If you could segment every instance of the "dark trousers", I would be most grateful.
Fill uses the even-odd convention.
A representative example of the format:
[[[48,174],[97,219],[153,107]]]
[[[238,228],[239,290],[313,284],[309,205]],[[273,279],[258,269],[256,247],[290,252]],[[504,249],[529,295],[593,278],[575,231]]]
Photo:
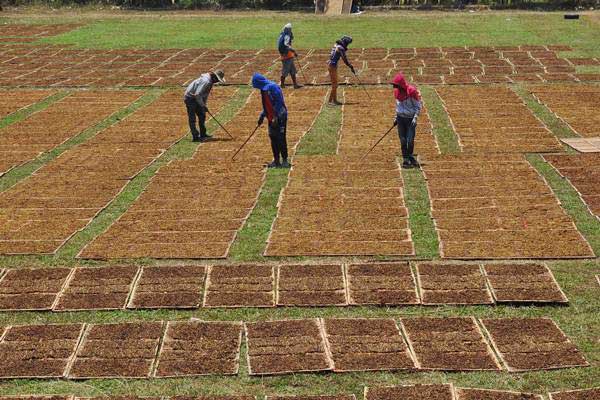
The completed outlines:
[[[206,120],[206,112],[198,103],[194,98],[185,97],[184,102],[186,106],[188,116],[188,120],[191,133],[194,139],[199,137],[206,136],[206,128],[205,124]],[[198,120],[200,131],[196,128],[196,116]]]
[[[397,125],[398,133],[401,145],[402,154],[404,161],[414,161],[414,157],[413,153],[414,149],[414,141],[416,133],[416,124],[414,127],[412,124],[412,117],[408,118],[397,116]]]
[[[287,141],[286,137],[287,125],[287,115],[278,118],[277,124],[269,124],[269,129],[268,129],[271,146],[273,154],[273,158],[275,162],[280,162],[280,157],[286,161],[288,157]]]

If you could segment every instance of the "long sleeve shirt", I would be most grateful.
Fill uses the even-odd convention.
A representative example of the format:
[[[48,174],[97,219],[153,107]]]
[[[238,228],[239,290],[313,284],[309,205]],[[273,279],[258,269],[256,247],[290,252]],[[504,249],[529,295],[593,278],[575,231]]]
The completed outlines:
[[[188,86],[185,92],[185,98],[193,98],[197,101],[200,106],[206,107],[209,95],[213,85],[212,79],[209,72],[202,75],[197,79],[191,82]]]
[[[337,67],[338,63],[340,59],[341,58],[346,65],[350,65],[346,55],[346,50],[342,45],[336,44],[332,49],[329,61],[328,63],[330,66]]]
[[[418,116],[421,111],[422,107],[422,101],[418,100],[413,97],[407,97],[404,101],[396,100],[396,113],[399,117],[408,118],[413,118],[414,116]]]

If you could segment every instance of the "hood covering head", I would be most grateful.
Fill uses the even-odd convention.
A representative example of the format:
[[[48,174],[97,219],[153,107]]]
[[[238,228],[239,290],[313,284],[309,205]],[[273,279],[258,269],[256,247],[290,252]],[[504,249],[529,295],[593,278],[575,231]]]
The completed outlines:
[[[265,88],[270,82],[266,77],[259,73],[254,73],[253,77],[252,78],[252,87],[256,89],[263,90],[265,90]]]
[[[292,29],[292,24],[290,23],[288,23],[283,27],[283,31],[286,32],[290,32]]]
[[[351,44],[353,40],[351,36],[345,35],[339,40],[335,42],[340,45],[342,45],[346,50],[350,44]]]
[[[417,100],[420,100],[420,94],[416,87],[408,84],[403,74],[401,73],[397,73],[392,82],[394,86],[394,96],[397,100],[402,101],[406,100],[409,96]]]

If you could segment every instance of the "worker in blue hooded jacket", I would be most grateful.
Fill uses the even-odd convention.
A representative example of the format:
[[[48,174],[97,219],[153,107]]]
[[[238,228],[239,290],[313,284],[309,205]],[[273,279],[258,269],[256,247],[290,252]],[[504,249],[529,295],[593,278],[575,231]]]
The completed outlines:
[[[258,126],[262,125],[266,116],[268,123],[268,129],[273,155],[273,161],[266,166],[269,168],[289,168],[287,144],[286,135],[288,114],[281,88],[274,82],[269,80],[259,73],[255,73],[252,78],[252,84],[253,88],[260,89],[263,108],[258,120]]]

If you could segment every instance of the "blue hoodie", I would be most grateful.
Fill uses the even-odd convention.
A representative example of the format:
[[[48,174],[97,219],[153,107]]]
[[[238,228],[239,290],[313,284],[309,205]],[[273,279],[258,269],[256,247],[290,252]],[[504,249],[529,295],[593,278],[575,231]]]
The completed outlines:
[[[285,104],[282,89],[274,82],[269,80],[259,73],[255,73],[252,78],[252,87],[261,90],[263,109],[261,116],[269,118],[268,119],[270,123],[275,117],[279,118],[287,115],[287,109]]]

